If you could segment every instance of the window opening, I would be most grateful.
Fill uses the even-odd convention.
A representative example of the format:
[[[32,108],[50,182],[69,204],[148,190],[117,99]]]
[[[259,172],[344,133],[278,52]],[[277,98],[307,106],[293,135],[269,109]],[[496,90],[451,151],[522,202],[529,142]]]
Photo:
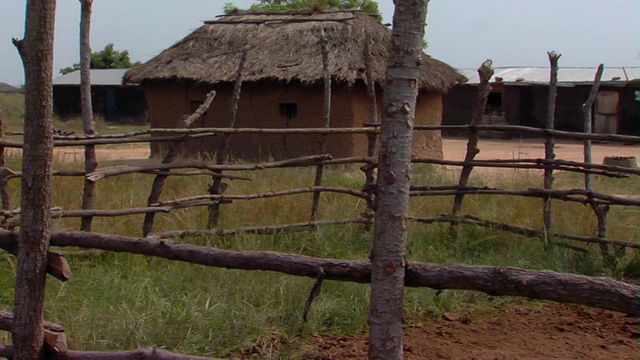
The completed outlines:
[[[279,111],[280,115],[288,119],[292,119],[296,117],[297,117],[297,104],[293,103],[280,103],[279,106]]]

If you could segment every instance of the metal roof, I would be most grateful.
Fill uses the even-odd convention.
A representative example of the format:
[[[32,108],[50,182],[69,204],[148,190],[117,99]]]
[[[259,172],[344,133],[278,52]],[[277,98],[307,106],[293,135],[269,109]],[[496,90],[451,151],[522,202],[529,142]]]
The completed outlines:
[[[125,73],[129,69],[90,69],[91,84],[97,86],[122,86],[122,79]],[[78,70],[69,73],[53,79],[53,85],[80,85],[80,71]]]
[[[502,82],[511,85],[548,85],[550,77],[550,69],[543,67],[496,67],[490,82],[498,82],[495,78],[502,78]],[[593,83],[597,68],[564,68],[560,67],[558,73],[558,86],[571,86],[583,84],[586,85]],[[615,86],[623,86],[628,82],[635,79],[640,79],[640,68],[636,67],[605,67],[603,73],[601,80],[603,84]],[[469,79],[468,84],[478,84],[480,80],[476,69],[458,69],[460,73]]]

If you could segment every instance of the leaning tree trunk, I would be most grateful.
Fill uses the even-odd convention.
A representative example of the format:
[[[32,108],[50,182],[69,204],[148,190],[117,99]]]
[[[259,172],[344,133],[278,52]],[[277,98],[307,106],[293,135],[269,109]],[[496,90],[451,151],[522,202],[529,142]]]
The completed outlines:
[[[47,262],[47,255],[50,233],[50,207],[51,203],[53,131],[52,122],[52,85],[53,43],[56,0],[27,0],[26,11],[25,36],[23,40],[14,39],[14,43],[18,50],[24,65],[26,83],[22,179],[20,235],[14,304],[14,316],[12,333],[15,350],[14,359],[37,359],[42,357],[43,331],[42,320]]]
[[[383,120],[381,126],[381,147],[379,157],[379,170],[377,184],[377,206],[373,248],[370,259],[372,270],[371,299],[369,319],[370,330],[369,359],[401,359],[403,355],[403,298],[406,261],[407,219],[408,214],[412,140],[416,99],[418,92],[419,65],[427,10],[428,0],[396,0],[392,36],[390,42],[386,84],[383,97]]]
[[[90,35],[90,29],[92,6],[93,0],[81,0],[80,46],[81,82],[81,104],[84,133],[92,136],[95,132],[95,123],[93,115],[91,91],[90,64],[91,58]],[[85,179],[82,203],[82,210],[89,210],[93,208],[95,182]],[[95,149],[95,145],[86,145],[84,158],[85,164],[85,173],[92,173],[97,167],[97,163]],[[81,219],[81,231],[91,231],[93,217],[88,216]]]

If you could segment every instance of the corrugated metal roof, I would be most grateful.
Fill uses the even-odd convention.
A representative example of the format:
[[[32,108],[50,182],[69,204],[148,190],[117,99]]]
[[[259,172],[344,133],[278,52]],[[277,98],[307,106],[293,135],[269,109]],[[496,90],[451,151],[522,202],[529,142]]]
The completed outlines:
[[[91,73],[90,76],[92,85],[101,86],[122,86],[122,79],[125,73],[129,69],[90,69]],[[58,77],[53,80],[53,85],[80,85],[80,70],[75,71]]]
[[[548,84],[550,77],[550,69],[543,67],[496,67],[494,70],[494,75],[489,82],[496,82],[497,77],[502,78],[502,83],[513,84]],[[558,72],[558,86],[569,86],[581,84],[591,84],[593,82],[597,68],[563,68],[561,67]],[[640,68],[630,67],[605,67],[602,76],[601,81],[611,85],[618,85],[622,86],[631,80],[640,78]],[[479,80],[477,69],[459,69],[458,71],[469,79],[468,84],[478,84]]]

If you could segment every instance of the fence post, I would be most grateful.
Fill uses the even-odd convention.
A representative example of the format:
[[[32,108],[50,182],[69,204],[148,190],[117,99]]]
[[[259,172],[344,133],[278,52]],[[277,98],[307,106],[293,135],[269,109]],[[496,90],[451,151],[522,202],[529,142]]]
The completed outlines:
[[[81,74],[81,109],[83,122],[83,126],[85,135],[93,135],[95,132],[95,123],[93,115],[91,91],[90,64],[91,53],[90,40],[90,27],[92,6],[93,0],[81,0],[81,7],[80,40]],[[89,210],[93,208],[93,204],[95,183],[85,178],[82,201],[82,210]],[[97,167],[97,162],[95,150],[95,145],[85,145],[84,158],[85,172],[88,174],[93,172]],[[86,216],[81,218],[80,231],[91,231],[93,216]]]
[[[228,128],[233,128],[235,124],[242,87],[242,75],[247,55],[247,48],[246,44],[241,55],[236,75],[230,110],[230,114],[226,124]],[[221,137],[218,151],[216,155],[216,163],[220,165],[224,164],[226,160],[230,141],[231,133],[224,133]],[[220,207],[222,200],[220,199],[210,206],[208,215],[207,228],[212,229],[218,225],[220,216]],[[212,176],[212,184],[208,190],[210,195],[221,195],[225,190],[227,185],[222,182],[222,177],[216,175],[222,175],[221,170]]]
[[[323,28],[320,37],[320,41],[322,58],[323,70],[324,94],[323,117],[324,120],[323,125],[324,128],[330,128],[331,108],[331,90],[332,84],[331,75],[329,71],[327,41],[325,31]],[[320,195],[320,191],[314,191],[313,197],[310,221],[315,221],[317,218],[317,214],[319,206]],[[314,187],[318,187],[322,185],[322,180],[324,165],[321,164],[317,166],[314,182]],[[322,134],[320,139],[319,150],[320,155],[326,151],[326,145],[328,134]]]
[[[203,116],[209,107],[216,95],[216,91],[210,91],[205,100],[191,116],[185,116],[177,123],[176,128],[181,129],[189,128],[193,122]],[[164,174],[160,174],[155,177],[150,194],[147,201],[147,206],[157,203],[162,193],[164,184],[168,176]],[[176,141],[171,144],[162,162],[165,164],[173,162],[177,158],[179,151],[180,141]],[[145,215],[143,226],[143,236],[147,236],[152,231],[155,215],[155,213],[149,213]]]
[[[367,90],[367,94],[369,99],[370,117],[369,123],[374,126],[378,124],[378,113],[375,83],[371,69],[371,55],[369,46],[371,41],[369,33],[366,32],[365,37],[364,52],[365,70]],[[366,194],[366,208],[363,215],[368,221],[366,225],[367,231],[371,228],[375,214],[374,206],[375,196],[375,188],[376,180],[374,171],[376,167],[369,163],[361,168],[365,175],[365,184],[363,189]],[[371,158],[375,156],[376,152],[378,132],[367,133],[368,148],[367,149],[367,157]]]
[[[604,64],[600,64],[597,69],[592,87],[587,100],[582,106],[584,122],[584,133],[592,133],[592,109],[601,81],[604,68]],[[607,238],[607,232],[606,217],[609,209],[608,205],[599,204],[591,198],[590,206],[594,213],[597,219],[597,237],[602,238]],[[616,271],[616,258],[625,254],[626,248],[622,247],[616,252],[616,256],[612,255],[610,245],[605,243],[600,243],[599,245],[601,252],[604,266],[611,271]],[[592,164],[592,155],[591,140],[584,140],[584,162],[588,164]],[[584,177],[585,190],[589,192],[594,192],[594,187],[591,173],[586,173]]]
[[[475,110],[470,125],[469,139],[467,145],[467,151],[458,184],[458,190],[466,186],[471,173],[473,169],[472,165],[466,164],[472,161],[480,151],[478,148],[479,134],[475,125],[480,124],[484,115],[487,100],[491,90],[490,79],[493,75],[494,71],[492,68],[492,62],[489,58],[477,69],[479,76],[480,82],[478,86],[478,96]],[[464,196],[462,192],[455,195],[451,217],[457,216],[461,209]],[[453,221],[450,224],[450,235],[453,240],[457,237],[457,222]]]
[[[546,129],[553,130],[554,126],[557,89],[558,60],[562,54],[557,54],[554,50],[547,53],[550,63],[550,77],[547,115],[546,120]],[[553,232],[552,205],[551,196],[545,196],[543,206],[543,217],[545,236],[545,249],[549,251],[553,241],[551,233]],[[553,160],[555,159],[553,134],[547,133],[545,143],[545,160]],[[553,165],[547,164],[544,171],[544,190],[551,190],[553,186]]]

